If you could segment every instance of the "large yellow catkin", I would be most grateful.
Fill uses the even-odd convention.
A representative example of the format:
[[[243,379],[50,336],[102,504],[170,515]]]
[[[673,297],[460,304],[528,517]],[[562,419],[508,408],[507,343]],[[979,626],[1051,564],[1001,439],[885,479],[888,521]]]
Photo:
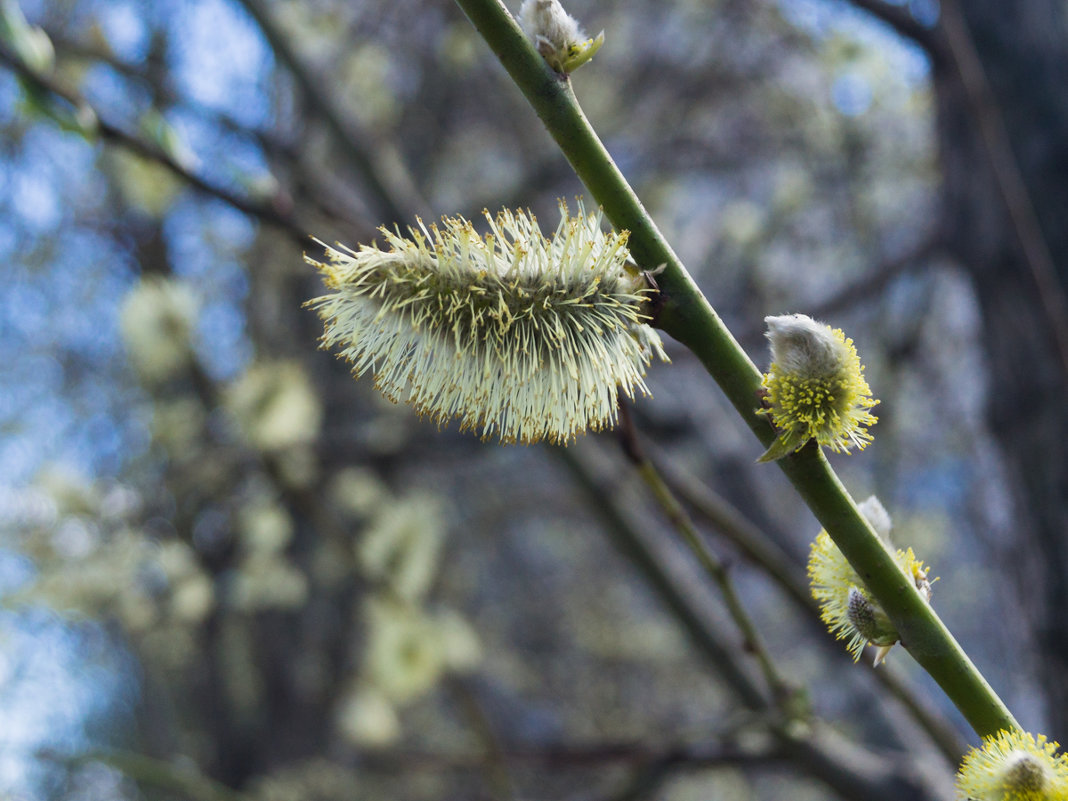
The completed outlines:
[[[482,236],[463,217],[443,218],[440,225],[425,226],[421,221],[405,235],[382,228],[386,247],[327,248],[327,263],[307,260],[321,270],[332,292],[309,302],[325,322],[324,347],[337,347],[357,376],[370,371],[377,386],[390,400],[406,402],[439,423],[456,417],[462,429],[474,429],[505,442],[570,442],[580,433],[614,425],[619,394],[647,393],[644,374],[654,355],[666,360],[659,335],[646,323],[649,292],[642,276],[627,269],[626,233],[604,233],[600,214],[586,215],[581,205],[574,217],[561,202],[561,222],[550,239],[543,236],[530,212],[484,213],[490,231]]]

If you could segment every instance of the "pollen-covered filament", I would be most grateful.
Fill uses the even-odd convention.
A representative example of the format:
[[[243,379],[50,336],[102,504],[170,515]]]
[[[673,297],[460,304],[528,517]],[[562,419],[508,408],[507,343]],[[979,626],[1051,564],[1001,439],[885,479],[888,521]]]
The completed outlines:
[[[795,376],[783,376],[781,380],[771,385],[769,399],[779,410],[775,417],[776,424],[787,431],[803,428],[813,437],[831,447],[833,451],[846,450],[852,445],[862,450],[872,439],[870,433],[854,425],[846,425],[846,418],[852,408],[841,401],[848,397],[846,390],[836,378],[807,378]]]
[[[826,530],[821,530],[811,546],[807,568],[813,596],[820,606],[821,618],[835,637],[845,641],[855,660],[859,659],[865,646],[870,644],[878,647],[875,664],[879,664],[899,638],[898,631]],[[923,562],[916,557],[912,549],[893,549],[889,542],[891,523],[889,515],[874,495],[858,505],[860,511],[872,526],[902,572],[909,577],[924,600],[929,602],[931,597],[931,582]]]
[[[804,315],[797,314],[766,318],[773,361],[761,384],[766,391],[767,406],[757,412],[770,416],[778,432],[779,447],[770,449],[763,460],[779,457],[799,448],[812,439],[836,452],[849,450],[854,447],[863,450],[873,439],[867,428],[878,420],[869,410],[877,404],[863,375],[864,371],[851,339],[846,339],[840,329],[833,329]]]
[[[1042,734],[1035,735],[1016,729],[1005,729],[984,738],[981,747],[971,749],[964,757],[956,781],[958,798],[979,801],[1064,801],[1068,796],[1068,756],[1060,752],[1058,743],[1050,741]]]

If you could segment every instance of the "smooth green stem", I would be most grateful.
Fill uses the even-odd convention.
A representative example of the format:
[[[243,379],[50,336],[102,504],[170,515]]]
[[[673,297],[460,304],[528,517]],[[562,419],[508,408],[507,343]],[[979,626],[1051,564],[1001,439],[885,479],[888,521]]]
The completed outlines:
[[[779,585],[788,596],[810,615],[810,621],[822,629],[819,605],[810,592],[802,570],[765,532],[750,521],[727,501],[686,471],[680,470],[652,450],[649,459],[658,466],[668,485],[679,499],[694,510],[696,517],[730,542]],[[872,675],[909,713],[937,746],[950,764],[957,765],[966,749],[959,733],[929,701],[910,686],[898,665],[888,662],[876,667],[865,661]],[[824,644],[845,658],[848,653],[838,642],[825,638]],[[648,449],[650,443],[642,442],[643,448]]]
[[[490,46],[613,225],[630,232],[629,247],[637,263],[649,271],[664,265],[657,277],[663,303],[656,324],[692,350],[763,445],[769,445],[774,433],[765,419],[756,415],[761,375],[717,315],[659,231],[581,111],[568,80],[548,67],[499,0],[456,0],[460,7]],[[879,541],[817,447],[810,446],[777,462],[821,524],[825,527],[897,627],[903,644],[950,698],[979,735],[986,736],[1005,728],[1019,728],[1013,716]]]

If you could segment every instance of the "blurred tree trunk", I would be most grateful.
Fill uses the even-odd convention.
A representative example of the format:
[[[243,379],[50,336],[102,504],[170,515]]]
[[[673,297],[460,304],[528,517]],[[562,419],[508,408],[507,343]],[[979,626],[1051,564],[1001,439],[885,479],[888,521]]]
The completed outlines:
[[[1048,694],[1050,738],[1068,738],[1068,456],[1064,451],[1068,438],[1068,373],[1056,343],[1054,322],[1046,309],[993,169],[989,146],[981,132],[985,112],[976,113],[974,91],[970,99],[956,67],[935,68],[938,126],[944,176],[944,216],[952,249],[972,273],[984,322],[984,336],[990,371],[989,418],[1015,492],[1013,549],[1005,568],[1018,579],[1040,654],[1039,677]],[[1050,252],[1060,293],[1068,287],[1068,96],[1064,91],[1068,74],[1068,8],[1062,0],[1023,0],[1008,7],[1000,0],[969,0],[956,3],[966,28],[1005,127],[1011,151],[1033,205],[1042,236]],[[953,46],[955,61],[961,65],[961,48]]]

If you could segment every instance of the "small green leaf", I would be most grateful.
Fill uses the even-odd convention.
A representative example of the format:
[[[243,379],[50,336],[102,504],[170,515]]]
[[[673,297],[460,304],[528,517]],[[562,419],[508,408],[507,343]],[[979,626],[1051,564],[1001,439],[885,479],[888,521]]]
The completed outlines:
[[[561,64],[562,72],[569,73],[580,67],[592,59],[604,43],[605,36],[603,30],[594,38],[570,46]]]
[[[761,456],[757,461],[760,463],[773,462],[784,457],[800,448],[806,442],[806,437],[804,432],[796,432],[791,435],[778,436]]]

